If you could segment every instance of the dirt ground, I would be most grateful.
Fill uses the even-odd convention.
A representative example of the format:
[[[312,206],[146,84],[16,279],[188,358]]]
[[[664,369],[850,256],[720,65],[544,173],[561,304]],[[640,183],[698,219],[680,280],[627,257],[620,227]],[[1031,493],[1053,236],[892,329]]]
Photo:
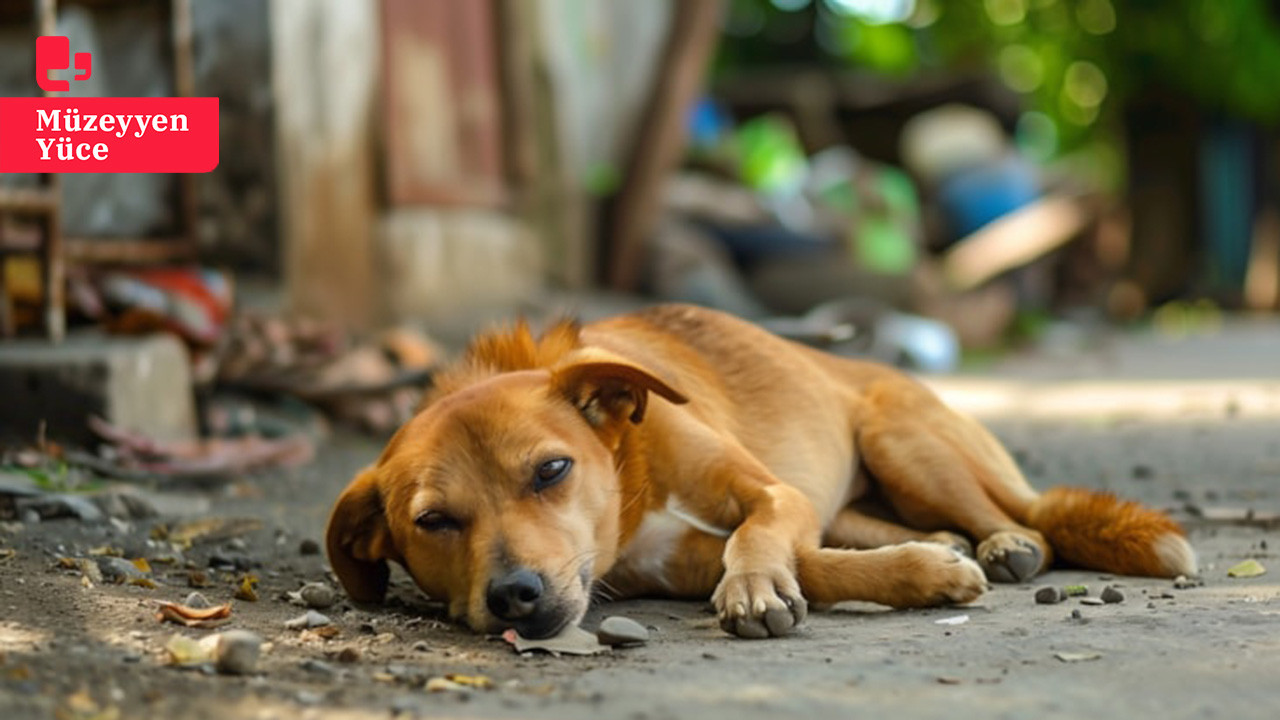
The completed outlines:
[[[17,551],[0,562],[0,718],[285,718],[490,717],[742,720],[760,717],[847,717],[884,710],[900,717],[1000,718],[1050,717],[1273,718],[1280,714],[1280,522],[1271,519],[1280,509],[1280,326],[1231,328],[1219,335],[1174,343],[1149,336],[1114,340],[1073,353],[1013,359],[973,377],[938,381],[945,395],[982,412],[1038,487],[1069,484],[1106,488],[1172,511],[1185,523],[1201,559],[1203,586],[1175,590],[1172,582],[1058,569],[1030,585],[996,587],[975,605],[901,613],[856,603],[813,615],[795,636],[770,641],[742,641],[726,637],[701,602],[633,601],[593,609],[585,625],[591,629],[605,614],[627,615],[650,627],[652,640],[642,647],[591,657],[519,656],[501,642],[450,625],[399,576],[389,605],[368,611],[340,604],[326,610],[340,633],[329,640],[285,629],[282,623],[304,611],[280,598],[305,582],[327,580],[325,558],[299,552],[303,540],[320,540],[329,505],[356,469],[376,457],[379,443],[347,435],[326,444],[317,463],[301,471],[257,476],[216,494],[207,516],[260,518],[264,526],[236,540],[196,543],[173,565],[153,561],[167,552],[147,540],[163,519],[91,526],[70,520],[0,526],[0,549]],[[234,601],[231,627],[257,631],[269,644],[253,676],[223,676],[168,666],[163,647],[175,633],[197,638],[215,631],[183,629],[155,620],[155,600],[181,600],[189,591],[186,564],[205,569],[215,554],[259,576],[259,602],[232,600],[240,572],[207,571],[211,585],[202,591],[212,602]],[[57,568],[58,557],[82,557],[101,546],[119,547],[127,557],[151,557],[157,587],[82,583],[79,571]],[[1120,604],[1035,604],[1035,587],[1085,583],[1094,597],[1108,584],[1126,596]],[[493,689],[429,694],[426,680],[451,673],[488,676]],[[1255,578],[1228,578],[1227,569],[1250,557],[1269,569]],[[199,508],[201,499],[169,496],[165,506]]]

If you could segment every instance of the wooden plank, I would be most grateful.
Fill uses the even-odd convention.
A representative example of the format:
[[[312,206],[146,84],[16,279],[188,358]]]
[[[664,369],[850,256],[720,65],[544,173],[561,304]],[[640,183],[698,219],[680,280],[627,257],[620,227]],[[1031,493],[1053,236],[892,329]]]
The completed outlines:
[[[645,244],[658,219],[666,177],[678,166],[684,150],[688,112],[702,88],[705,72],[715,47],[724,4],[719,0],[679,0],[675,5],[670,34],[639,131],[633,144],[623,187],[617,198],[607,239],[612,247],[608,281],[615,290],[633,291],[638,285]]]
[[[287,307],[292,313],[330,318],[339,323],[358,328],[373,321],[379,309],[375,272],[376,180],[373,118],[377,117],[376,98],[379,36],[376,4],[343,0],[273,0],[270,10],[278,175]]]
[[[451,0],[382,0],[384,97],[383,132],[386,142],[386,184],[389,201],[396,206],[433,205],[498,205],[506,201],[502,162],[502,123],[498,81],[495,20],[491,0],[473,0],[462,4]]]

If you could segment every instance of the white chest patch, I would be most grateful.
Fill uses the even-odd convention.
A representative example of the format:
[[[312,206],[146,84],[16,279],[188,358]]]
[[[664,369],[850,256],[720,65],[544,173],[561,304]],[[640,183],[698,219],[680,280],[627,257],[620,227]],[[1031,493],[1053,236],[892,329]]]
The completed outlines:
[[[623,552],[621,560],[629,569],[642,575],[665,583],[665,570],[668,561],[676,551],[682,537],[692,529],[718,537],[728,538],[732,531],[711,525],[692,514],[673,497],[664,509],[651,512],[644,516],[640,526]]]

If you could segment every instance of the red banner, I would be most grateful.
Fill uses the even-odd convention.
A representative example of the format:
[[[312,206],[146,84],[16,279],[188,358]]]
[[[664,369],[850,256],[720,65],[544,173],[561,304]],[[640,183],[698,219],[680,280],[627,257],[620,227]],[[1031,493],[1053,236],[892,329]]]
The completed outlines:
[[[219,154],[218,103],[217,97],[113,98],[66,98],[27,97],[21,98],[0,98],[0,172],[95,172],[204,173],[217,167]]]

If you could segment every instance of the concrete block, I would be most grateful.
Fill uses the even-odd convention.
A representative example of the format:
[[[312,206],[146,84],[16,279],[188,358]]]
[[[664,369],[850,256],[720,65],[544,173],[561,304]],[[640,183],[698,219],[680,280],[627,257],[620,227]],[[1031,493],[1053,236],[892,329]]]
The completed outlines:
[[[505,311],[539,297],[544,288],[544,257],[536,237],[522,222],[504,213],[469,209],[398,209],[384,214],[379,230],[382,271],[379,276],[386,308],[393,321],[423,321],[433,330],[449,331],[448,325],[462,318],[497,311]]]
[[[196,429],[195,403],[187,351],[177,338],[161,334],[144,337],[109,336],[95,331],[71,333],[63,343],[54,345],[43,340],[23,339],[0,342],[0,438],[34,441],[41,421],[46,421],[46,434],[52,440],[87,446],[96,440],[86,424],[88,415],[99,415],[115,425],[160,439],[171,440],[195,437]]]

